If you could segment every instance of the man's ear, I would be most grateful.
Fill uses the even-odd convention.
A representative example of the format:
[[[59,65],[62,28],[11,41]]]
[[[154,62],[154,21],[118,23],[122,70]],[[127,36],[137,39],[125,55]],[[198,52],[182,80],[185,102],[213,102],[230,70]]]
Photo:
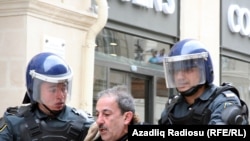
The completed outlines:
[[[124,115],[124,123],[128,125],[129,124],[130,124],[133,118],[134,114],[133,112],[129,111],[127,112],[125,112]]]

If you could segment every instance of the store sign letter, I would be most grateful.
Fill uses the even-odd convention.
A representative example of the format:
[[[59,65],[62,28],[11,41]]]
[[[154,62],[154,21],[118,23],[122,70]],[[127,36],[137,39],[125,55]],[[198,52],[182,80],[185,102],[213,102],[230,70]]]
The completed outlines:
[[[228,9],[228,24],[231,31],[235,33],[239,33],[244,36],[250,36],[250,13],[248,9],[246,8],[241,8],[237,5],[230,5]]]
[[[133,4],[148,8],[156,8],[154,9],[158,12],[163,12],[165,14],[173,14],[175,10],[175,0],[167,0],[167,2],[163,2],[163,0],[132,0],[132,2]],[[127,2],[131,0],[129,0],[122,0],[120,1]]]

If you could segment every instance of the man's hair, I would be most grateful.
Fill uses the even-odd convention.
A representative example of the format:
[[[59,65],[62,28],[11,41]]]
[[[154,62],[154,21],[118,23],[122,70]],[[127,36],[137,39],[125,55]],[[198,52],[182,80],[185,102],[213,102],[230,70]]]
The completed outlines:
[[[131,111],[134,113],[135,113],[135,105],[134,100],[131,94],[128,90],[127,86],[123,85],[118,85],[113,87],[102,91],[97,94],[98,96],[98,100],[102,97],[107,97],[105,96],[114,97],[120,109],[122,114],[126,112]]]

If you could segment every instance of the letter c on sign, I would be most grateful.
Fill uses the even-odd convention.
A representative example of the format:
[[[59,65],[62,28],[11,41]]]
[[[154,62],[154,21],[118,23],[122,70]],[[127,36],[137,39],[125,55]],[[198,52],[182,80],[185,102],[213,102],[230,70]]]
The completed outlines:
[[[239,24],[240,24],[241,29],[240,32],[241,34],[246,36],[250,34],[250,13],[248,9],[244,8],[242,8],[240,14],[240,19],[241,19]],[[244,25],[244,16],[246,20],[245,24],[247,25]]]
[[[174,0],[168,0],[168,3],[163,3],[162,6],[163,12],[166,14],[173,14],[175,10],[175,4]]]
[[[230,5],[230,6],[228,10],[228,23],[229,27],[232,32],[236,33],[240,32],[240,34],[244,36],[248,36],[250,33],[250,14],[249,10],[245,8],[241,8],[237,5]],[[235,19],[236,17],[236,22],[235,22],[234,18]]]

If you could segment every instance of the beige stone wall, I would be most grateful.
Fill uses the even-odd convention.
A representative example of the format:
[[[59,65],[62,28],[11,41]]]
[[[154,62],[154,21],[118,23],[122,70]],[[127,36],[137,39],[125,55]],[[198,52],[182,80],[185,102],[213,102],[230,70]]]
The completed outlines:
[[[0,73],[0,93],[1,97],[0,101],[0,113],[4,113],[2,112],[7,108],[5,107],[11,106],[20,105],[22,97],[23,97],[25,89],[24,88],[24,78],[26,59],[26,36],[25,38],[26,30],[26,25],[25,17],[20,15],[14,15],[9,17],[0,17]]]
[[[14,0],[10,1],[6,0],[0,0],[0,76],[0,115],[4,112],[7,107],[20,105],[24,96],[25,90],[25,71],[27,64],[31,57],[45,49],[44,37],[50,37],[51,40],[59,39],[65,42],[65,58],[72,68],[74,72],[73,87],[72,95],[70,105],[76,107],[80,107],[82,100],[78,98],[81,97],[81,78],[82,70],[81,65],[85,65],[82,62],[82,57],[87,54],[83,53],[83,48],[85,45],[85,39],[89,29],[95,22],[97,18],[96,14],[90,11],[91,0],[58,0],[54,1],[48,0],[22,0],[24,1]]]
[[[181,6],[180,13],[181,11],[180,27],[181,39],[188,38],[193,38],[201,40],[206,46],[211,55],[214,67],[214,83],[219,84],[220,69],[219,65],[220,47],[219,41],[220,37],[220,1],[216,0],[181,0]]]

